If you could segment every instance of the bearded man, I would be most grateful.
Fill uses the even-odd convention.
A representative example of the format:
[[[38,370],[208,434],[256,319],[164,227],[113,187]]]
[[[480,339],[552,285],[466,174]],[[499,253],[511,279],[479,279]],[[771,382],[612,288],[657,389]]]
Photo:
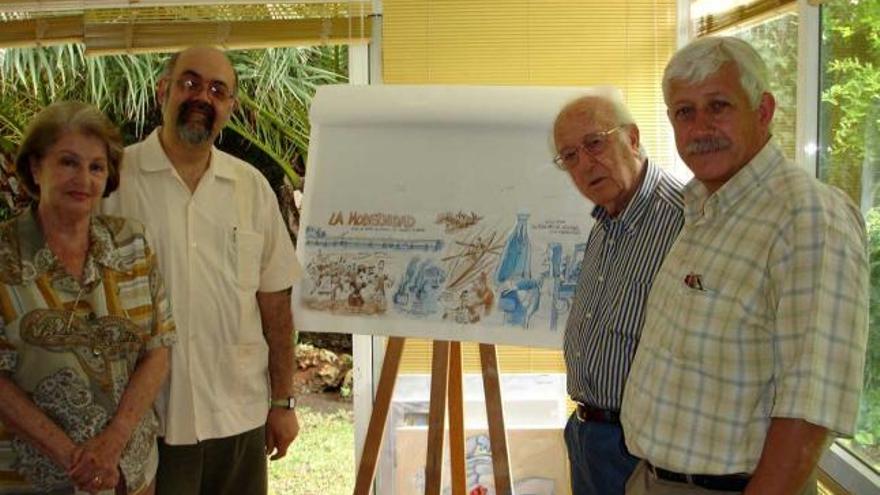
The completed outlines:
[[[212,146],[236,107],[237,76],[226,54],[212,47],[191,47],[171,57],[158,83],[157,94],[162,110],[162,124],[147,139],[126,149],[119,190],[102,205],[106,212],[143,221],[151,238],[169,289],[180,338],[172,353],[171,376],[156,403],[160,420],[160,462],[157,478],[158,494],[267,493],[266,457],[282,458],[299,431],[293,396],[293,320],[291,310],[291,287],[301,272],[274,193],[265,178],[252,166]]]

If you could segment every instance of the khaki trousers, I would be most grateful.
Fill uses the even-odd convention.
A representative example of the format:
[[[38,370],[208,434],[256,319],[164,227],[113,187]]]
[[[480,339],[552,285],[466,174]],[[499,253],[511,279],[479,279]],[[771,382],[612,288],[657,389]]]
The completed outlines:
[[[721,491],[711,490],[688,484],[657,479],[648,469],[645,461],[641,461],[627,482],[625,495],[726,495],[741,494],[742,492]],[[817,489],[815,475],[813,475],[807,485],[806,489],[802,491],[800,495],[817,495]]]

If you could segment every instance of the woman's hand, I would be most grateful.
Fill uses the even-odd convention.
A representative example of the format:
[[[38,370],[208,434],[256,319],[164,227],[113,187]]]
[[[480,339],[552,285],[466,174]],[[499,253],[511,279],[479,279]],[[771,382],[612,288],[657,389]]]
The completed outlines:
[[[119,463],[122,452],[136,426],[153,402],[168,372],[171,353],[167,347],[160,347],[146,352],[137,365],[122,396],[114,417],[100,434],[80,445],[72,466],[68,473],[76,486],[87,491],[114,488],[119,481]]]
[[[115,488],[119,481],[119,463],[123,449],[127,443],[128,437],[117,432],[111,426],[79,446],[74,454],[72,467],[67,471],[77,488],[92,492]]]

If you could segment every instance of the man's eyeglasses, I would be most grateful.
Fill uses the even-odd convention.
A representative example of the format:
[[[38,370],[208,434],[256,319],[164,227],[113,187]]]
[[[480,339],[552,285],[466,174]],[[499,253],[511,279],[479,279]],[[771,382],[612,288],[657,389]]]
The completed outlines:
[[[553,160],[557,167],[563,170],[567,170],[578,164],[580,151],[583,151],[592,156],[596,156],[601,154],[606,150],[608,141],[608,136],[626,126],[620,125],[613,128],[603,131],[588,134],[583,137],[580,145],[573,148],[567,148],[561,151]]]
[[[213,80],[207,82],[208,93],[210,97],[219,102],[225,102],[234,97],[232,90],[224,83],[220,81]],[[201,78],[194,76],[183,76],[175,81],[179,89],[192,95],[200,94],[205,87],[205,83]]]

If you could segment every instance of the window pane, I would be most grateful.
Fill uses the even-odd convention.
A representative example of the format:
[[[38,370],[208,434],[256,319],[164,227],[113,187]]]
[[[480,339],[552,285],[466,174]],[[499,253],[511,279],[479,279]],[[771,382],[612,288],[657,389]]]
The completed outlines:
[[[797,112],[796,107],[796,87],[798,68],[798,18],[796,12],[790,11],[749,26],[734,28],[727,34],[738,37],[750,43],[760,53],[767,64],[770,77],[770,87],[776,99],[776,109],[773,121],[773,135],[787,157],[791,159],[795,158]]]
[[[847,2],[827,2],[822,9],[820,82],[821,100],[819,121],[820,129],[819,177],[843,190],[859,204],[866,216],[871,264],[870,329],[865,376],[865,385],[855,439],[841,443],[874,469],[880,472],[880,2],[851,0]]]

